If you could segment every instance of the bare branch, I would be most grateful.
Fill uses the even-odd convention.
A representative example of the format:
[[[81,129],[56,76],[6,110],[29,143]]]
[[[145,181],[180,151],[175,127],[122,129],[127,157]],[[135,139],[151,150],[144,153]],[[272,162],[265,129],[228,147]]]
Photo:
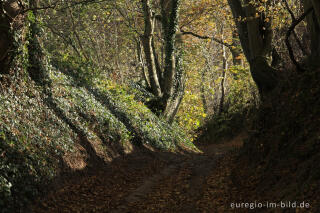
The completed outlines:
[[[23,14],[30,11],[44,10],[51,9],[55,9],[57,7],[58,3],[58,2],[57,0],[54,4],[45,6],[43,7],[38,7],[28,8],[22,11],[21,10],[21,14]]]
[[[288,4],[287,0],[282,0],[282,1],[285,5],[285,6],[289,13],[293,21],[296,21],[295,15],[294,14],[290,8],[289,4]]]
[[[303,46],[294,29],[293,31],[293,35],[299,47],[304,55],[307,55],[307,53],[303,47]],[[294,21],[295,23],[296,19],[295,16],[291,9],[290,8],[289,4],[288,4],[287,0],[283,0],[283,4],[284,3],[286,8],[290,15],[293,23]]]
[[[114,7],[118,12],[125,20],[125,22],[124,22],[127,27],[134,32],[139,36],[142,36],[142,34],[135,28],[133,23],[132,22],[128,17],[125,12],[120,9],[122,8],[119,8],[115,3]]]
[[[78,5],[92,4],[97,3],[102,3],[108,1],[112,1],[110,0],[85,0],[78,2],[74,2],[69,5],[64,7],[58,8],[58,1],[50,5],[48,5],[41,7],[36,7],[28,8],[22,11],[21,14],[23,14],[29,11],[45,10],[50,9],[55,9],[59,11],[74,7]]]
[[[294,21],[293,21],[286,34],[286,38],[285,41],[287,48],[288,49],[290,58],[296,67],[299,72],[303,72],[305,71],[296,60],[289,39],[290,36],[292,31],[294,31],[295,27],[311,12],[313,11],[313,7],[311,7],[303,13],[299,18]]]
[[[232,48],[232,45],[223,41],[223,40],[218,39],[214,37],[204,36],[199,35],[195,33],[187,31],[185,31],[181,29],[182,30],[180,30],[183,35],[191,35],[197,38],[202,39],[211,39],[211,40],[223,45],[229,48]]]

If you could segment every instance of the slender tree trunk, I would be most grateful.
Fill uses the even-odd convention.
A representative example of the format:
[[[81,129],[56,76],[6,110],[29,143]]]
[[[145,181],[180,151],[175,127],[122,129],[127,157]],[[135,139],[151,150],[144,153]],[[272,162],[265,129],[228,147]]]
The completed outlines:
[[[200,90],[200,94],[203,106],[204,112],[206,114],[208,113],[208,109],[206,97],[205,90],[205,79],[206,81],[205,77],[208,70],[206,67],[201,71],[201,75]]]
[[[155,62],[155,64],[157,75],[159,82],[161,90],[163,87],[163,75],[159,60],[159,58],[155,47],[154,40],[153,38],[152,40],[152,46],[153,54]]]
[[[153,52],[152,43],[154,29],[155,19],[152,14],[152,11],[150,7],[150,3],[149,0],[142,0],[143,9],[144,11],[145,29],[144,34],[141,39],[143,44],[144,51],[149,75],[151,89],[153,94],[158,97],[161,97],[162,95],[161,87],[160,86],[157,72],[156,67],[155,60]]]
[[[221,92],[221,96],[219,104],[219,109],[218,113],[220,114],[223,113],[224,109],[225,95],[225,87],[226,75],[228,67],[226,51],[226,49],[224,45],[222,46],[223,54],[222,73],[220,85]]]
[[[140,38],[139,40],[138,38],[136,42],[137,48],[137,54],[138,64],[138,68],[142,69],[141,70],[141,73],[142,77],[146,84],[147,88],[151,88],[149,80],[147,76],[147,72],[146,72],[144,60],[142,54],[142,47],[143,49],[141,42]]]
[[[164,115],[167,120],[170,124],[174,121],[174,117],[175,117],[177,113],[182,100],[183,99],[184,91],[179,91],[179,92],[175,98],[171,101],[170,106],[171,107],[167,107]]]

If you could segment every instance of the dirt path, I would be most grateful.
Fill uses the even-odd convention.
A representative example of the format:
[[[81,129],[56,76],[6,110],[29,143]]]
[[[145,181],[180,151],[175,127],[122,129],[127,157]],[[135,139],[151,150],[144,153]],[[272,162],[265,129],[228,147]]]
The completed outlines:
[[[240,136],[230,141],[215,145],[209,145],[200,147],[204,152],[201,154],[179,155],[164,153],[157,155],[152,154],[131,156],[125,157],[113,163],[110,167],[101,169],[76,177],[71,178],[49,194],[44,198],[36,202],[31,208],[31,212],[110,212],[114,213],[131,212],[205,212],[201,207],[201,202],[206,199],[206,192],[208,188],[208,181],[213,172],[221,160],[229,150],[241,146],[243,137]]]

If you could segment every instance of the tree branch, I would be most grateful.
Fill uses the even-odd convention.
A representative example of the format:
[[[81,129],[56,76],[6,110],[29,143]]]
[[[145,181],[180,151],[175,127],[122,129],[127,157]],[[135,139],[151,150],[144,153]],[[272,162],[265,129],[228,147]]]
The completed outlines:
[[[43,10],[51,9],[55,9],[57,7],[58,3],[58,2],[57,0],[54,4],[45,6],[43,7],[38,7],[28,8],[22,11],[21,10],[21,14],[23,14],[30,11]]]
[[[202,39],[211,39],[211,40],[223,45],[231,49],[232,47],[232,45],[223,41],[223,40],[218,39],[214,37],[204,36],[202,36],[192,32],[182,30],[181,28],[180,31],[183,35],[191,35],[197,38]]]
[[[299,47],[305,56],[306,54],[307,56],[307,53],[303,47],[303,46],[296,33],[294,29],[293,31],[293,35]],[[291,9],[290,8],[289,4],[288,4],[287,0],[282,0],[285,5],[286,8],[290,15],[292,19],[292,22],[295,22],[296,20],[295,16]]]
[[[311,12],[313,11],[313,7],[311,7],[303,13],[299,18],[293,21],[286,34],[286,38],[285,41],[289,54],[291,60],[296,67],[299,72],[303,72],[305,71],[296,60],[289,39],[290,36],[292,31],[294,31],[295,27]]]
[[[282,0],[282,1],[285,5],[285,6],[289,13],[293,21],[296,21],[295,15],[294,14],[290,8],[289,4],[288,4],[287,0]]]
[[[59,11],[74,7],[78,5],[91,4],[98,3],[102,3],[108,1],[112,1],[110,0],[85,0],[78,2],[74,2],[67,6],[63,7],[62,7],[56,10],[60,10]],[[49,5],[41,7],[36,7],[28,8],[22,11],[21,10],[21,14],[23,14],[29,11],[43,10],[52,9],[56,9],[58,6],[58,1],[57,1],[51,5]]]

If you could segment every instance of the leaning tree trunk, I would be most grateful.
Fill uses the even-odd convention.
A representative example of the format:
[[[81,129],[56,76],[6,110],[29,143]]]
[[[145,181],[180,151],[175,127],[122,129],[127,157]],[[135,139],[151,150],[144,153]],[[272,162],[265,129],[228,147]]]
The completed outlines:
[[[259,90],[261,97],[267,94],[276,87],[277,83],[277,79],[275,76],[275,69],[270,66],[270,58],[272,54],[272,44],[273,32],[271,28],[271,21],[267,22],[265,20],[265,13],[258,13],[254,5],[253,5],[247,0],[245,0],[243,5],[241,0],[228,0],[230,6],[236,23],[242,48],[245,55],[249,63],[250,67],[251,74]],[[257,18],[256,14],[260,14]],[[246,20],[242,20],[245,16]]]

